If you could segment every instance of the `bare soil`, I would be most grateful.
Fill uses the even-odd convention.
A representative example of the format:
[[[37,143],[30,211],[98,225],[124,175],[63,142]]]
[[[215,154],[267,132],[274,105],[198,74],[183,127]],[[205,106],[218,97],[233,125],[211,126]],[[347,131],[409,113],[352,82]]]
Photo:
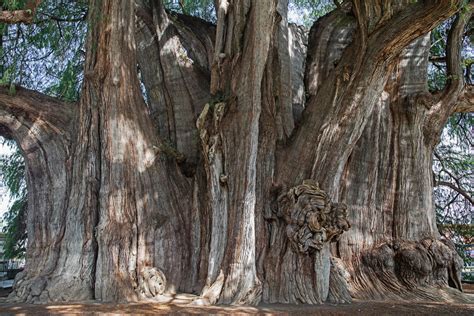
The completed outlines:
[[[258,315],[385,315],[474,315],[474,304],[437,303],[433,302],[412,302],[390,301],[379,302],[375,301],[363,301],[355,300],[352,304],[336,305],[328,304],[312,306],[305,305],[264,304],[257,307],[211,306],[202,307],[198,306],[167,304],[145,303],[120,304],[89,302],[81,303],[35,305],[2,303],[3,297],[0,301],[0,315],[41,315],[70,314],[91,315],[114,314],[145,315],[150,314],[183,315],[245,315],[249,314]],[[474,284],[464,284],[465,291],[474,299]]]

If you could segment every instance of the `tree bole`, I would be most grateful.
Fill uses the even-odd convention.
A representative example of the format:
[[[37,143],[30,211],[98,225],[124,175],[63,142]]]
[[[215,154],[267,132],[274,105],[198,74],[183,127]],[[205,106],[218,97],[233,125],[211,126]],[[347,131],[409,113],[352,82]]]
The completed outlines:
[[[89,17],[90,24],[81,100],[71,105],[21,88],[13,95],[0,87],[0,132],[16,140],[26,160],[28,188],[28,244],[26,269],[17,277],[10,300],[29,302],[94,300],[119,302],[145,300],[171,303],[176,293],[190,293],[184,300],[198,304],[232,304],[289,303],[297,304],[348,303],[352,298],[373,299],[432,299],[465,300],[459,278],[460,260],[451,242],[440,238],[435,224],[431,170],[433,144],[448,116],[435,111],[443,103],[456,112],[455,99],[470,105],[463,86],[447,92],[450,96],[439,99],[426,90],[430,30],[438,23],[458,12],[460,2],[409,3],[405,1],[371,2],[352,1],[317,21],[307,38],[302,30],[287,23],[288,0],[215,0],[218,14],[216,26],[195,18],[168,13],[160,1],[120,1],[104,0],[90,2]],[[452,36],[465,26],[457,24]],[[146,93],[143,97],[138,72]],[[427,132],[427,124],[436,129]]]

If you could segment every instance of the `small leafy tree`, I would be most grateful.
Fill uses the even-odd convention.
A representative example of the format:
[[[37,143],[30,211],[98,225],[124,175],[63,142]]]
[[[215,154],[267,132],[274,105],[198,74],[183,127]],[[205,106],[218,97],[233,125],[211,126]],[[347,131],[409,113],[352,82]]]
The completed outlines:
[[[6,239],[4,249],[5,257],[11,259],[24,257],[26,249],[27,235],[26,225],[27,211],[27,190],[25,178],[25,166],[23,158],[18,148],[11,154],[5,154],[0,156],[0,174],[1,180],[7,188],[12,202],[8,210],[3,217],[4,226],[2,231],[6,234]],[[9,146],[14,147],[13,143],[8,142]]]

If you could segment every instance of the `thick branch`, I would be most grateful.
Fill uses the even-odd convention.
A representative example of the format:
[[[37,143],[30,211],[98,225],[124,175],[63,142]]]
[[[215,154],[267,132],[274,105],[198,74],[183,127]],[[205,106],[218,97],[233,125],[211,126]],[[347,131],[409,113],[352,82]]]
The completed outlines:
[[[41,13],[47,18],[38,21],[38,20],[34,22],[37,24],[42,23],[53,20],[53,21],[60,22],[77,22],[86,21],[87,17],[87,10],[82,16],[75,18],[63,18],[45,13]]]
[[[463,85],[463,76],[462,67],[461,63],[462,59],[461,53],[464,30],[466,25],[469,20],[472,13],[468,12],[466,17],[464,14],[459,13],[456,18],[449,32],[447,40],[446,57],[447,77],[447,87],[448,93],[458,93],[462,89]],[[472,4],[470,8],[474,7]]]
[[[374,31],[372,36],[373,41],[371,44],[375,47],[381,47],[381,57],[395,57],[409,44],[421,35],[431,31],[437,25],[457,12],[461,5],[462,1],[457,1],[454,3],[442,1],[431,2],[418,2],[412,5],[408,5],[405,9],[402,10],[381,27]]]
[[[0,108],[5,112],[26,117],[29,121],[34,122],[40,119],[49,125],[49,127],[59,133],[69,135],[71,128],[71,123],[75,115],[75,108],[74,104],[62,102],[56,99],[34,91],[18,87],[13,92],[4,86],[0,86]],[[11,129],[11,127],[7,126],[6,127]]]
[[[283,168],[281,178],[296,182],[309,177],[316,179],[332,196],[337,194],[340,178],[346,161],[360,136],[389,75],[391,68],[404,48],[413,41],[429,31],[446,18],[456,13],[459,8],[460,0],[454,4],[446,2],[424,2],[388,5],[387,10],[375,11],[368,2],[353,1],[353,10],[358,22],[358,39],[353,41],[344,51],[334,70],[327,77],[315,95],[310,97],[300,125],[294,136],[294,140],[283,155],[283,161],[294,161],[294,165],[280,164]],[[310,41],[328,42],[326,37],[313,37]],[[331,159],[327,157],[339,157],[339,159]],[[322,60],[323,64],[329,60]]]
[[[459,113],[463,113],[474,112],[474,86],[470,85],[469,86],[465,86],[463,91],[457,101],[454,110],[454,112]]]
[[[40,0],[30,0],[23,10],[5,11],[0,12],[0,22],[3,23],[10,24],[23,23],[28,24],[32,23],[34,16],[36,10],[42,1]]]
[[[159,2],[152,2],[150,8],[142,5],[136,9],[137,21],[136,37],[137,41],[137,57],[141,78],[147,93],[150,113],[161,139],[168,143],[168,147],[183,154],[182,167],[186,174],[191,174],[198,160],[199,140],[195,122],[204,105],[209,101],[210,65],[213,59],[214,26],[198,18],[179,14],[172,14],[168,15]]]

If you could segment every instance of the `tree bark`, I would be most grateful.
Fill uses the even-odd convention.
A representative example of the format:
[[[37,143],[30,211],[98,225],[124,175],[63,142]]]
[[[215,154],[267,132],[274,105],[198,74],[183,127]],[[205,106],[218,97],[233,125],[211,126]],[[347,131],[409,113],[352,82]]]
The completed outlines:
[[[424,36],[413,43],[405,50],[379,101],[375,110],[345,169],[343,195],[348,204],[353,206],[348,218],[353,225],[351,233],[343,235],[333,251],[344,261],[352,277],[350,288],[352,296],[359,298],[428,299],[439,300],[440,290],[435,286],[443,286],[451,298],[460,299],[456,292],[447,289],[448,284],[461,290],[460,273],[462,263],[450,241],[441,239],[437,230],[432,197],[433,183],[431,172],[433,148],[430,135],[425,134],[424,126],[429,117],[430,96],[427,90],[427,69],[429,46],[429,36]]]
[[[431,169],[433,147],[449,114],[471,107],[470,87],[452,79],[441,97],[430,95],[426,88],[429,41],[427,34],[436,24],[459,11],[459,2],[354,1],[343,5],[317,22],[310,31],[306,62],[306,41],[301,29],[287,24],[287,0],[216,0],[218,22],[216,26],[191,17],[167,13],[160,1],[121,1],[103,0],[90,2],[88,43],[82,97],[78,105],[65,104],[22,88],[12,97],[3,87],[0,93],[0,132],[11,135],[19,144],[27,160],[29,200],[27,268],[17,279],[11,299],[29,302],[94,299],[103,301],[170,300],[178,292],[193,293],[185,299],[196,304],[226,304],[351,302],[351,297],[370,299],[396,298],[437,299],[444,290],[444,299],[464,299],[457,291],[445,289],[449,285],[460,290],[459,260],[450,241],[439,240],[434,217]],[[458,17],[450,34],[449,72],[457,73],[459,37],[465,25]]]
[[[28,263],[24,271],[17,276],[15,290],[12,297],[18,300],[32,302],[56,300],[79,299],[88,299],[93,297],[95,250],[93,241],[94,213],[89,213],[77,208],[78,202],[82,201],[82,192],[70,183],[73,176],[72,163],[74,138],[77,127],[77,105],[65,103],[19,87],[14,94],[2,87],[1,93],[1,124],[4,129],[18,144],[26,161],[28,196],[28,217],[27,224],[28,238],[26,259]]]

